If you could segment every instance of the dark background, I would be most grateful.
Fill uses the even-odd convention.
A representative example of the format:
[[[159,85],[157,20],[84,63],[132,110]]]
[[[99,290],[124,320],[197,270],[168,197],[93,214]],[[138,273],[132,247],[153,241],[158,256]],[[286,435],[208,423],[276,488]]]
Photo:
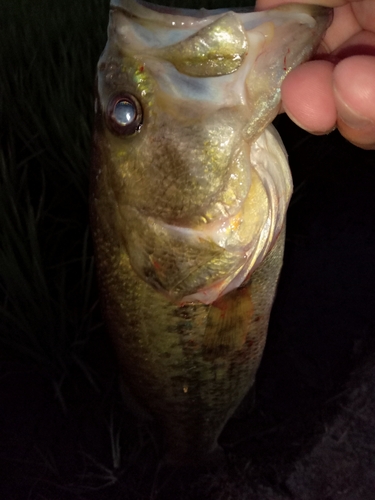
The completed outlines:
[[[0,497],[9,500],[121,499],[172,498],[259,499],[255,490],[263,487],[262,500],[299,499],[288,478],[325,437],[338,418],[345,420],[350,397],[364,385],[360,377],[348,384],[349,377],[371,361],[374,352],[375,256],[375,153],[356,149],[336,132],[319,138],[303,132],[282,115],[276,123],[288,150],[295,188],[288,214],[285,260],[272,315],[267,345],[257,379],[255,407],[250,413],[250,397],[239,417],[228,422],[221,439],[228,458],[228,466],[217,471],[159,471],[160,436],[154,422],[140,420],[121,402],[116,361],[101,320],[92,265],[92,248],[88,230],[87,195],[95,63],[104,45],[108,6],[102,2],[99,17],[94,10],[80,8],[73,2],[66,2],[57,17],[58,3],[41,2],[37,7],[23,0],[12,10],[11,4],[2,0],[3,17],[10,25],[2,30],[1,107],[2,188],[0,195],[0,282],[1,286],[0,367]],[[305,500],[372,499],[372,491],[357,493],[354,479],[345,491],[305,490]],[[334,460],[347,471],[349,453],[345,448]],[[358,463],[363,462],[360,449],[350,474],[360,482]],[[330,482],[328,467],[315,483]],[[365,459],[371,477],[375,468],[374,461]],[[39,217],[28,217],[30,206]],[[366,386],[373,395],[375,386]]]

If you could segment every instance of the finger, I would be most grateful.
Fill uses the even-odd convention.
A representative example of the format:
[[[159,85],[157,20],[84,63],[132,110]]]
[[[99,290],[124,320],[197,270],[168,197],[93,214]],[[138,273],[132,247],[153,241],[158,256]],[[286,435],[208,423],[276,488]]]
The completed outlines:
[[[375,4],[374,0],[363,0],[359,2],[354,1],[352,4],[352,9],[355,16],[358,20],[363,29],[371,31],[375,31]]]
[[[333,92],[338,114],[337,124],[342,135],[355,144],[363,148],[370,149],[375,149],[375,57],[367,55],[359,55],[344,59],[336,66],[333,72]]]
[[[356,34],[360,32],[362,28],[353,14],[351,4],[347,3],[345,5],[335,8],[334,12],[333,21],[331,25],[328,29],[324,37],[324,42],[329,52],[334,50]]]
[[[330,132],[335,126],[337,116],[335,101],[333,94],[332,83],[332,78],[334,67],[333,63],[326,61],[311,61],[298,67],[287,76],[283,84],[281,92],[283,105],[284,109],[292,120],[303,129],[315,134],[321,134]]]
[[[280,0],[259,0],[256,4],[256,10],[262,10],[271,8],[286,3],[305,3],[310,4],[312,3],[335,8],[334,13],[333,21],[331,25],[324,36],[324,45],[327,53],[334,50],[346,40],[362,29],[354,15],[351,7],[352,3],[348,0]]]

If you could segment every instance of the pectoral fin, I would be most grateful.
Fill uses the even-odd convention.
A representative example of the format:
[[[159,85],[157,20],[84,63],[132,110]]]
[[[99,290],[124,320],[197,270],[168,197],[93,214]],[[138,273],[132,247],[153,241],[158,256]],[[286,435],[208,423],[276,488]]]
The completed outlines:
[[[206,327],[203,341],[204,355],[205,359],[213,359],[218,357],[227,356],[229,352],[240,349],[246,340],[246,336],[248,332],[253,313],[253,306],[249,284],[247,286],[237,289],[221,297],[211,304],[207,319]]]

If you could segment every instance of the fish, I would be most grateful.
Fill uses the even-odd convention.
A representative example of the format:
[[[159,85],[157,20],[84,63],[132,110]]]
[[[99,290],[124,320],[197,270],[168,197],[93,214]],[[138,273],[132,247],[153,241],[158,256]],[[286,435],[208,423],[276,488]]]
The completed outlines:
[[[285,151],[280,137],[271,123],[280,110],[282,82],[291,69],[312,56],[330,22],[331,10],[320,6],[292,4],[259,13],[245,8],[234,9],[198,10],[166,7],[139,0],[111,0],[107,43],[98,63],[95,105],[95,120],[90,187],[90,214],[101,303],[104,319],[116,351],[124,383],[138,404],[159,423],[164,436],[163,461],[168,464],[207,463],[223,455],[218,440],[224,426],[254,384],[266,340],[269,319],[283,259],[286,211],[292,192],[292,180]]]

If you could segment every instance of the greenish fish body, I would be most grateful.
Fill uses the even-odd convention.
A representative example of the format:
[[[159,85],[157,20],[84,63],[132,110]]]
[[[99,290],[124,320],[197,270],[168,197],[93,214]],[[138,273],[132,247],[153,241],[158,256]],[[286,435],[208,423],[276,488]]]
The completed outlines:
[[[133,0],[112,0],[107,44],[98,64],[96,120],[91,186],[91,217],[104,316],[118,354],[126,384],[138,402],[158,420],[164,429],[167,461],[183,463],[204,459],[217,451],[217,440],[224,425],[253,384],[265,344],[268,322],[283,257],[285,216],[293,187],[285,151],[277,133],[270,124],[280,108],[280,85],[290,69],[309,58],[329,23],[329,10],[319,7],[295,5],[258,13],[244,11],[171,9]]]

